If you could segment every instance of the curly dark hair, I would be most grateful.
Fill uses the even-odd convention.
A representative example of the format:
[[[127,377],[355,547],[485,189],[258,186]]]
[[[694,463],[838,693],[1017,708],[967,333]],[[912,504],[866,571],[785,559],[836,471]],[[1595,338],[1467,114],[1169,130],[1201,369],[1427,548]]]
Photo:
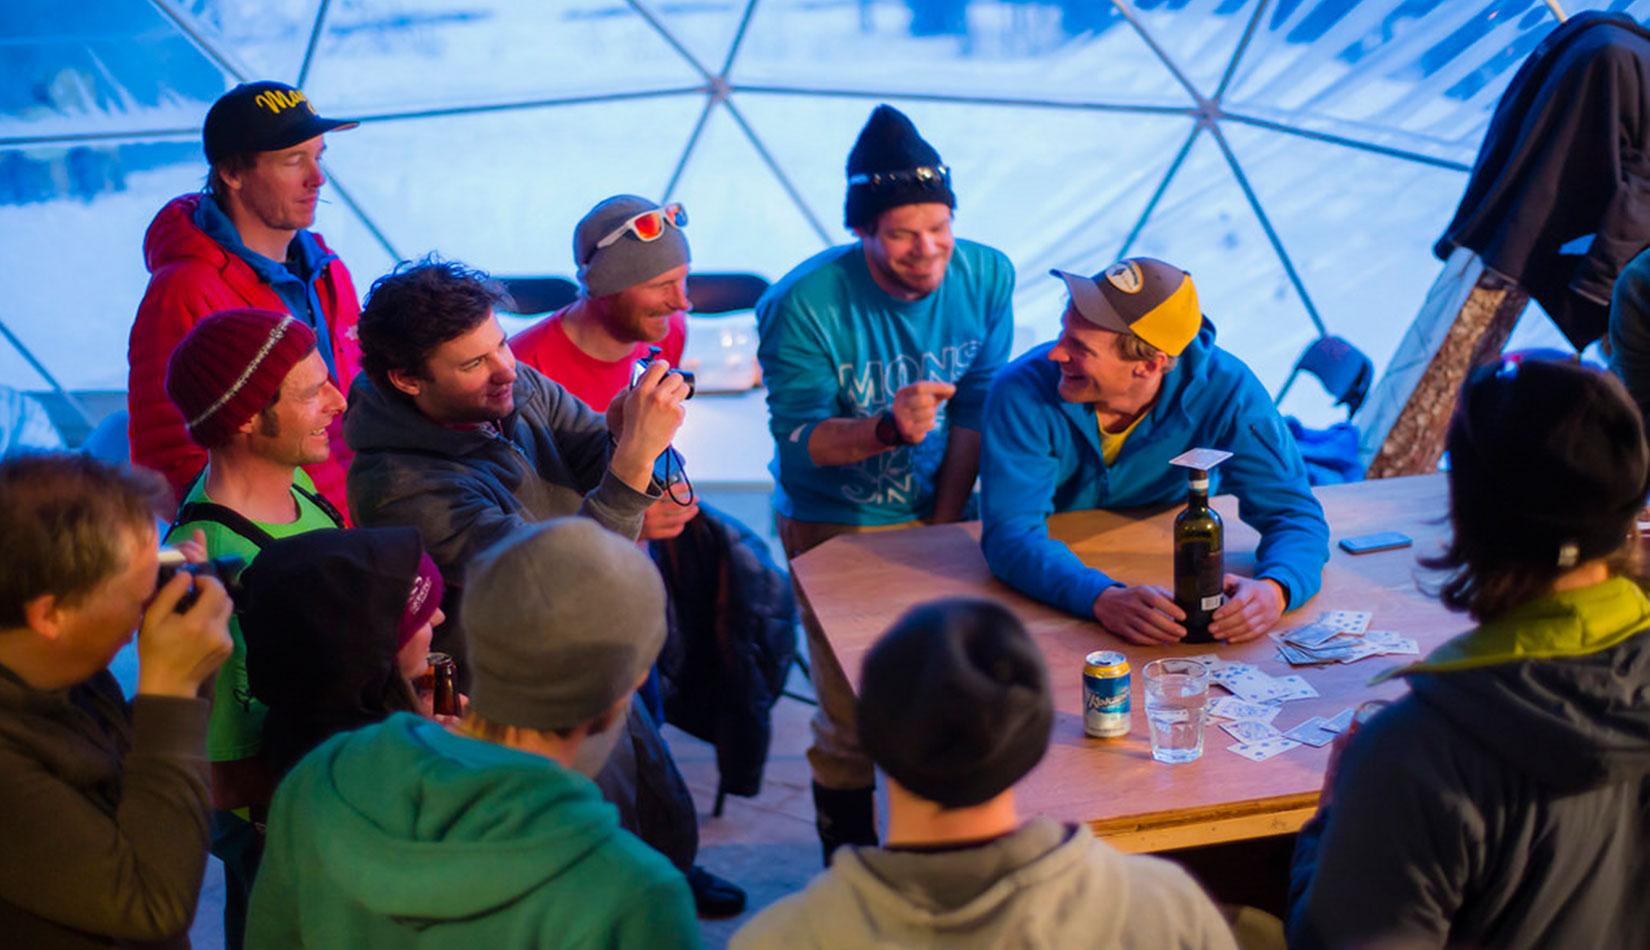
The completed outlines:
[[[445,261],[432,254],[414,262],[403,261],[389,274],[377,279],[370,288],[358,324],[363,369],[381,390],[392,391],[387,374],[392,370],[424,378],[427,358],[437,347],[470,331],[486,320],[495,307],[509,307],[510,299],[503,287],[483,272],[454,261]]]

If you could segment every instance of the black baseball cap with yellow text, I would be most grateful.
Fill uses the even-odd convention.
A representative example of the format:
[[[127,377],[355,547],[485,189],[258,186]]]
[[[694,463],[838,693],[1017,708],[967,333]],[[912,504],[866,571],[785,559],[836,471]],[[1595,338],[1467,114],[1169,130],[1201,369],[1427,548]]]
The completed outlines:
[[[276,151],[292,147],[324,133],[349,129],[359,125],[357,121],[325,118],[318,115],[305,94],[295,87],[276,81],[259,81],[238,85],[221,96],[209,110],[203,128],[203,144],[208,161],[215,165],[237,153]]]

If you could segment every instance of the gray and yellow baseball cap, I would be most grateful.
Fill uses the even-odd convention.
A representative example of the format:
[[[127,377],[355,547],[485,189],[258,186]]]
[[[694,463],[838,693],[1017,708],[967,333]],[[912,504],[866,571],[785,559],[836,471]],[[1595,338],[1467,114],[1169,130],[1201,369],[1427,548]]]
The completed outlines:
[[[1198,333],[1202,322],[1201,308],[1190,275],[1178,268],[1157,259],[1141,257],[1118,261],[1092,277],[1085,277],[1056,269],[1049,272],[1065,281],[1073,308],[1080,316],[1101,329],[1135,336],[1171,356],[1179,356]]]

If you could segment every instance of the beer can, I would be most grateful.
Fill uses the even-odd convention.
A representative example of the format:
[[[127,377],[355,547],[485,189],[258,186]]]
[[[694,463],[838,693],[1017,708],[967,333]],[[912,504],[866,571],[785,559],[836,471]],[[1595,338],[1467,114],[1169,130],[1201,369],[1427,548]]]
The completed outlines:
[[[1086,735],[1099,738],[1117,738],[1128,734],[1131,726],[1130,667],[1126,657],[1119,651],[1096,651],[1086,655],[1083,673],[1084,727]]]

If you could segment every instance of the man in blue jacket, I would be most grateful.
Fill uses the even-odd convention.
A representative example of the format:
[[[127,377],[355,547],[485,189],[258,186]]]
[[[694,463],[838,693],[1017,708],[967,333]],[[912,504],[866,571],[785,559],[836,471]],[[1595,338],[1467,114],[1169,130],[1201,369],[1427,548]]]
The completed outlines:
[[[1056,271],[1071,293],[1058,340],[1033,349],[1004,369],[993,386],[986,406],[981,468],[984,554],[995,576],[1028,595],[1083,617],[1093,616],[1108,631],[1134,644],[1174,643],[1185,636],[1184,616],[1167,589],[1154,585],[1127,585],[1085,565],[1066,545],[1048,536],[1046,518],[1058,511],[1164,506],[1186,496],[1186,473],[1168,460],[1194,447],[1225,449],[1234,455],[1213,473],[1218,489],[1238,496],[1240,518],[1261,534],[1254,578],[1226,574],[1226,602],[1215,614],[1209,630],[1218,639],[1236,643],[1262,635],[1288,610],[1318,592],[1329,536],[1321,506],[1312,494],[1298,449],[1264,388],[1243,363],[1214,345],[1215,329],[1203,319],[1190,275],[1157,259],[1137,258],[1118,262],[1092,278]]]

